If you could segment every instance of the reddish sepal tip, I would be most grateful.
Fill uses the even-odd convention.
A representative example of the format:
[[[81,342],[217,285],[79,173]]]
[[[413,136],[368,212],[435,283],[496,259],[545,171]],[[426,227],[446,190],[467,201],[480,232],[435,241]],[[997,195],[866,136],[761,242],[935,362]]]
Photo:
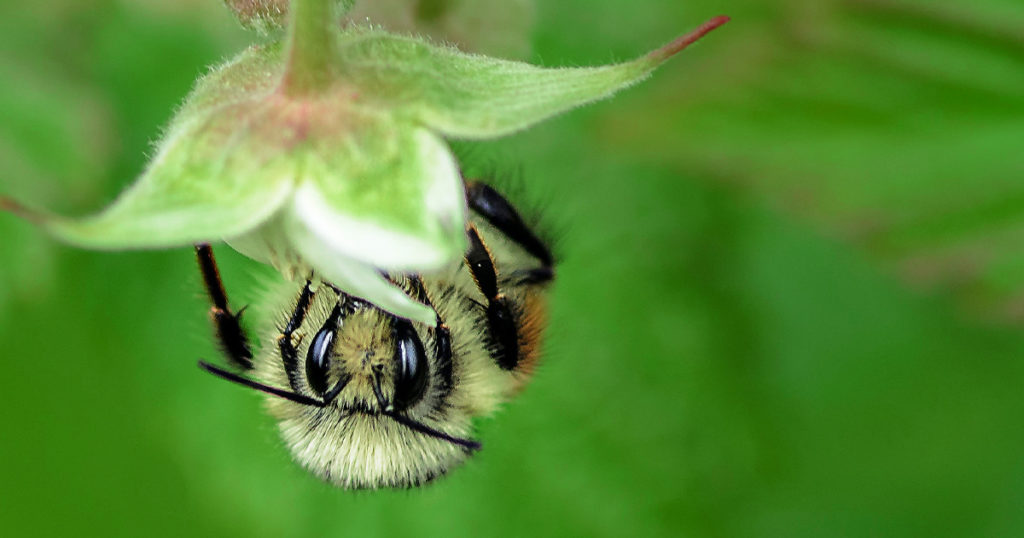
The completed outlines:
[[[0,196],[0,211],[3,211],[11,213],[21,218],[31,222],[37,222],[40,220],[38,214],[30,210],[18,202],[10,198],[4,196]]]
[[[679,37],[661,48],[650,53],[650,56],[660,61],[669,58],[703,37],[707,34],[728,22],[731,18],[724,15],[720,15],[712,18],[690,32]]]

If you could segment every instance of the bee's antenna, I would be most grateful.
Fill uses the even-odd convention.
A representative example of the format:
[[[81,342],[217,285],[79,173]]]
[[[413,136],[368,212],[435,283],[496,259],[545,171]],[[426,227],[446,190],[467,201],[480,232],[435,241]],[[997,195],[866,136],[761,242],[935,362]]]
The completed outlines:
[[[217,367],[202,360],[198,362],[200,368],[223,379],[269,394],[303,405],[313,406],[322,408],[328,404],[307,396],[287,391],[258,382]]]
[[[460,446],[468,450],[473,451],[482,449],[482,444],[476,441],[455,437],[391,410],[391,406],[387,404],[380,387],[380,380],[379,375],[374,375],[372,379],[372,383],[375,396],[381,409],[382,414],[391,418],[397,422],[413,430]]]
[[[375,369],[373,373],[372,386],[374,394],[382,413],[387,413],[392,411],[393,407],[386,402],[381,389],[380,376],[381,374],[379,370]]]
[[[471,451],[476,451],[482,449],[482,444],[476,441],[455,437],[395,412],[386,412],[385,415],[393,419],[397,422],[409,428],[424,434],[453,443]]]

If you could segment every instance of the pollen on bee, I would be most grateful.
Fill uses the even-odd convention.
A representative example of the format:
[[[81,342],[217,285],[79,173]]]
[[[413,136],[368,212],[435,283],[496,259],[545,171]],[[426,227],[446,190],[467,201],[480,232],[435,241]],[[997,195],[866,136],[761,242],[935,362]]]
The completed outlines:
[[[290,342],[295,348],[299,347],[304,339],[305,333],[300,330],[295,330],[290,336]],[[289,336],[280,332],[276,337],[277,344],[279,343],[287,337]]]

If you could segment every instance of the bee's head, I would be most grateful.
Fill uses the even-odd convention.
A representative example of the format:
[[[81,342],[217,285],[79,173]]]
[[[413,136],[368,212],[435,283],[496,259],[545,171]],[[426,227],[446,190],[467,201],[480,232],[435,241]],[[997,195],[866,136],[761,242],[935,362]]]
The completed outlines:
[[[345,487],[413,486],[442,474],[480,446],[464,437],[470,430],[470,415],[450,403],[454,389],[451,346],[446,327],[418,327],[408,320],[396,317],[358,299],[324,289],[314,294],[300,330],[295,330],[287,342],[279,338],[274,360],[260,361],[261,377],[291,386],[294,393],[308,398],[271,398],[269,404],[296,459],[312,471]]]

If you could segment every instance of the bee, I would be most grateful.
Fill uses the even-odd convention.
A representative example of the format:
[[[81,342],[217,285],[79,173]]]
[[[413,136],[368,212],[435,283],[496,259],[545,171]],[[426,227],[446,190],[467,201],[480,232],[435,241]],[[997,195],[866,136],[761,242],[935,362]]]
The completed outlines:
[[[436,324],[427,327],[393,315],[326,282],[308,281],[295,287],[265,347],[255,358],[239,321],[242,312],[231,312],[210,245],[196,245],[199,267],[212,304],[210,314],[221,349],[235,372],[200,360],[200,367],[216,376],[265,393],[269,412],[278,421],[280,433],[296,461],[323,480],[346,489],[398,488],[418,486],[443,475],[469,458],[482,445],[472,438],[472,418],[485,416],[521,391],[530,378],[539,358],[541,336],[546,324],[546,295],[554,276],[554,262],[550,250],[525,223],[515,208],[498,192],[482,182],[465,183],[470,212],[467,226],[468,250],[462,260],[435,274],[392,274],[387,277],[412,298],[429,306],[436,312]]]

